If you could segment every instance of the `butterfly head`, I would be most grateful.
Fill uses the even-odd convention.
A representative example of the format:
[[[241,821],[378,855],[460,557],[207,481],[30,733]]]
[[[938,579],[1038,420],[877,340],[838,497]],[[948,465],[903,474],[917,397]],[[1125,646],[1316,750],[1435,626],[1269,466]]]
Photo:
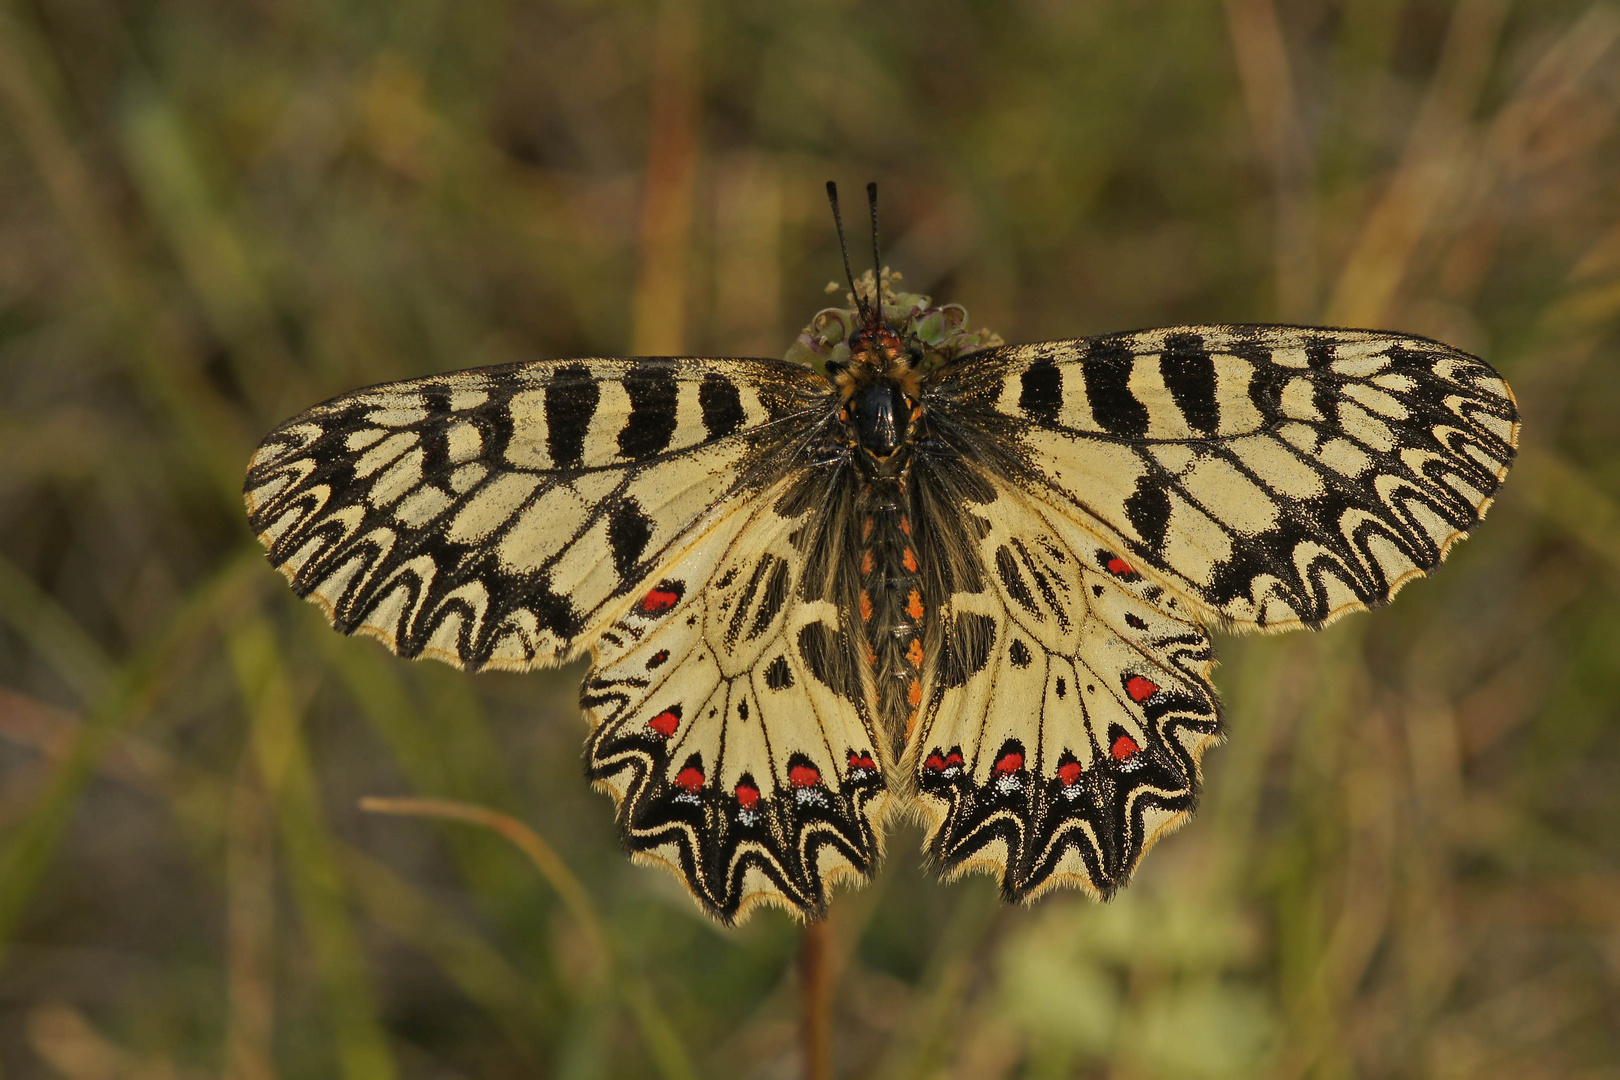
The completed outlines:
[[[839,418],[845,427],[846,441],[865,455],[881,475],[903,469],[916,423],[922,417],[920,379],[916,367],[922,351],[912,335],[889,323],[885,316],[884,275],[877,244],[877,184],[867,184],[873,240],[873,264],[870,299],[863,295],[851,271],[835,184],[829,180],[827,190],[858,321],[847,339],[848,360],[827,362],[826,369],[839,388],[841,399]]]

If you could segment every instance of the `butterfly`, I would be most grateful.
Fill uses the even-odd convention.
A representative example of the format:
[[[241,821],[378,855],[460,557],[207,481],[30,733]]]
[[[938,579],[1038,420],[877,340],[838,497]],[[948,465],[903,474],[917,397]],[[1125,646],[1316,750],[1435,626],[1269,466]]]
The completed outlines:
[[[527,670],[591,655],[580,698],[590,724],[585,771],[617,804],[618,827],[633,858],[672,869],[707,913],[729,924],[763,903],[819,918],[835,884],[869,879],[881,859],[886,818],[909,813],[925,823],[927,854],[945,876],[989,871],[1009,900],[1027,901],[1059,885],[1107,898],[1126,882],[1146,851],[1193,812],[1203,752],[1223,735],[1209,628],[1238,632],[1320,628],[1343,614],[1377,605],[1432,568],[1481,520],[1514,458],[1519,418],[1510,388],[1486,362],[1433,340],[1389,332],[1272,325],[1185,326],[1015,346],[967,327],[965,310],[901,291],[876,255],[876,185],[870,186],[875,270],[852,276],[834,187],[828,184],[850,287],[848,306],[821,311],[783,359],[663,358],[549,360],[464,371],[361,389],[315,406],[271,431],[253,456],[244,486],[248,515],[274,566],[343,633],[371,635],[402,657],[429,657],[471,670]]]

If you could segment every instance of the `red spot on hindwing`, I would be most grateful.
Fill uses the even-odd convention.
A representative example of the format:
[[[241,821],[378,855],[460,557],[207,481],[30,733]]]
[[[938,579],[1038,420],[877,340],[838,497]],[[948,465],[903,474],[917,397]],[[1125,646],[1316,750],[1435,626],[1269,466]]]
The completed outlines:
[[[1012,774],[1022,768],[1024,760],[1023,753],[1012,751],[1002,755],[994,765],[994,771],[999,774]]]
[[[1141,746],[1130,736],[1122,733],[1114,741],[1110,751],[1113,758],[1122,761],[1139,752]]]
[[[945,758],[943,764],[943,768],[959,767],[963,765],[963,758],[959,751],[953,749]]]
[[[932,753],[925,759],[924,768],[929,770],[938,772],[943,770],[945,766],[945,759],[938,753]]]
[[[791,765],[789,772],[789,779],[794,787],[803,788],[812,787],[819,783],[821,778],[819,771],[815,766],[803,763]]]
[[[1071,786],[1078,782],[1083,772],[1083,768],[1078,761],[1071,761],[1059,766],[1056,773],[1065,786]]]
[[[1107,570],[1114,575],[1119,576],[1134,575],[1136,572],[1133,567],[1122,559],[1116,556],[1109,559],[1106,565]]]
[[[677,786],[689,792],[697,792],[702,788],[704,781],[704,775],[701,769],[692,765],[688,765],[678,772],[674,781]]]
[[[876,770],[876,763],[869,753],[852,751],[849,753],[848,764],[851,769]]]
[[[662,614],[677,604],[684,593],[684,586],[681,582],[664,581],[650,590],[638,605],[638,609],[642,614],[653,615]]]
[[[747,780],[741,780],[735,790],[735,796],[742,809],[753,809],[759,802],[761,795],[759,789]]]
[[[1139,704],[1150,698],[1159,691],[1160,687],[1148,679],[1138,675],[1133,675],[1126,680],[1125,689],[1129,697],[1135,702]]]
[[[648,727],[666,739],[672,737],[678,726],[681,716],[681,709],[679,705],[673,705],[648,721]]]

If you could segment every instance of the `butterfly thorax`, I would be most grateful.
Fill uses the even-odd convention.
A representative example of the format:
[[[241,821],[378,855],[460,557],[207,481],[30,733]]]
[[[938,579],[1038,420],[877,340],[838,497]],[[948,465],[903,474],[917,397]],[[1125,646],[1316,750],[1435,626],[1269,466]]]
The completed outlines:
[[[890,327],[880,324],[860,329],[850,338],[851,360],[834,373],[842,401],[839,417],[845,428],[846,441],[853,447],[862,476],[902,479],[909,465],[911,450],[922,415],[920,375],[912,362],[913,349]]]

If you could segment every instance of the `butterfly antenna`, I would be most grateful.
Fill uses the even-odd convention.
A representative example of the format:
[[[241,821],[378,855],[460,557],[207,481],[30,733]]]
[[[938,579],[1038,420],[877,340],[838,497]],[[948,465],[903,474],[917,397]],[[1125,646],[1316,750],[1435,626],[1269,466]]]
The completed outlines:
[[[875,304],[877,316],[876,321],[882,323],[881,270],[881,260],[879,251],[877,201],[877,186],[875,182],[868,182],[867,189],[870,212],[872,245],[874,262],[874,274]]]
[[[850,285],[851,292],[863,321],[869,321],[870,317],[867,306],[855,286],[842,221],[835,181],[828,180],[827,185],[827,192],[837,230],[846,278]]]

